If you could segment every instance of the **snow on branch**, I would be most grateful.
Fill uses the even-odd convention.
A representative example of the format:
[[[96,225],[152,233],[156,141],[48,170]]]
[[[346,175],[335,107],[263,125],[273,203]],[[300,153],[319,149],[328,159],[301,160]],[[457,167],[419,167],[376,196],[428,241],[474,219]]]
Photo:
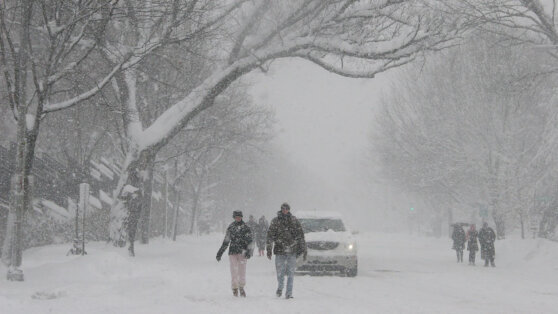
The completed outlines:
[[[304,2],[305,6],[295,9],[289,9],[276,4],[269,10],[265,6],[251,7],[252,13],[263,17],[250,15],[246,19],[247,23],[238,29],[229,55],[225,66],[217,67],[215,71],[184,98],[165,111],[152,124],[144,130],[137,144],[139,149],[158,148],[163,146],[186,125],[195,115],[212,105],[215,98],[236,79],[271,60],[292,57],[300,57],[315,63],[334,73],[350,77],[372,77],[376,74],[412,61],[418,53],[427,50],[437,50],[449,45],[457,27],[453,21],[445,21],[422,7],[411,8],[396,1],[383,2],[381,5],[343,2],[349,6],[342,10],[347,14],[359,14],[376,10],[376,16],[383,16],[380,20],[371,17],[341,22],[334,20],[340,16],[334,5],[318,1],[309,0]],[[337,59],[347,57],[361,60],[365,66],[362,70],[349,70],[331,63],[325,56]],[[264,27],[252,27],[257,19],[275,19],[276,28]],[[284,10],[279,16],[279,21],[274,15],[276,10]],[[385,8],[389,8],[390,12],[381,12]],[[264,13],[269,13],[273,16],[266,17]]]
[[[389,60],[380,62],[372,67],[366,69],[362,71],[354,70],[337,66],[326,61],[318,57],[312,56],[312,53],[302,53],[298,55],[299,57],[310,61],[328,71],[345,77],[356,78],[374,78],[376,74],[386,71],[392,68],[398,67],[402,65],[406,64],[414,60],[416,58],[414,56],[410,56],[405,58],[401,58],[396,60]]]
[[[122,69],[125,62],[123,62],[113,67],[113,70],[102,80],[98,83],[91,89],[77,96],[67,100],[58,103],[45,105],[42,113],[48,113],[57,111],[65,109],[73,106],[96,95],[114,76],[117,73]]]

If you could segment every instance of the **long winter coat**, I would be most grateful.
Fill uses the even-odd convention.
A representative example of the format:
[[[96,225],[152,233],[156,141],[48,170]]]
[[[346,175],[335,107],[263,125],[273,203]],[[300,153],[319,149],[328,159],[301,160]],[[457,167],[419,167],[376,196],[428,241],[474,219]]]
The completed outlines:
[[[228,226],[224,240],[217,254],[218,257],[220,258],[228,246],[229,248],[229,255],[240,254],[244,254],[248,251],[251,256],[252,254],[253,246],[253,242],[252,233],[249,227],[242,221],[238,222],[234,221]]]
[[[463,250],[466,239],[465,233],[462,227],[455,225],[454,228],[452,235],[453,242],[453,246],[452,248],[456,250]]]
[[[299,221],[291,213],[283,214],[280,210],[277,217],[273,218],[269,227],[267,234],[267,240],[266,247],[268,255],[271,255],[272,247],[274,255],[282,255],[294,253],[298,256],[306,253],[306,246],[303,229]]]
[[[494,244],[496,237],[495,233],[493,229],[489,227],[482,227],[479,233],[479,241],[481,245],[481,253],[483,258],[490,258],[488,259],[494,258],[495,254],[495,248]]]
[[[467,234],[468,237],[467,248],[468,251],[477,251],[479,250],[477,238],[478,236],[478,232],[475,230],[469,230]]]

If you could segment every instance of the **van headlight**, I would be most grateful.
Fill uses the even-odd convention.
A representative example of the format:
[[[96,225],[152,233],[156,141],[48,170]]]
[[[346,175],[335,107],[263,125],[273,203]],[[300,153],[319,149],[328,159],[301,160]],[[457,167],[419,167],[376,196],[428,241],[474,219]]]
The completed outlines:
[[[353,250],[355,247],[355,245],[353,244],[348,244],[347,247],[348,250]]]

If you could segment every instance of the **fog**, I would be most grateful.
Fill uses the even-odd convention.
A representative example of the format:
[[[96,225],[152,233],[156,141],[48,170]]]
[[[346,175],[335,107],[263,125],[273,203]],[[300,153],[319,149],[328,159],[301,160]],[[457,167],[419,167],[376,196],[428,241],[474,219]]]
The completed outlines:
[[[273,63],[269,70],[265,73],[258,72],[250,75],[248,79],[252,86],[250,90],[257,104],[271,105],[275,112],[276,128],[274,140],[279,150],[283,150],[293,163],[308,172],[297,172],[296,180],[319,183],[321,186],[291,195],[275,195],[275,197],[291,203],[295,214],[297,210],[337,211],[343,214],[350,226],[360,230],[372,230],[387,224],[392,228],[394,223],[386,212],[388,208],[401,205],[391,194],[392,189],[380,180],[375,180],[375,174],[371,168],[372,161],[368,158],[371,152],[371,133],[374,129],[374,113],[379,101],[396,74],[382,74],[373,79],[357,79],[341,77],[302,60],[282,60]],[[279,204],[269,204],[278,210]]]

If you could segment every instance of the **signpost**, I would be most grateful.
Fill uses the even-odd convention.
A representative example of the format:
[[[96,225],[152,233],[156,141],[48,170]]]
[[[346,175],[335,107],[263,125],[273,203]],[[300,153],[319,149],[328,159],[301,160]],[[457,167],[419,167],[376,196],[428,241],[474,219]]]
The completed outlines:
[[[72,247],[67,254],[78,255],[84,255],[88,253],[85,250],[85,224],[86,210],[89,203],[89,190],[90,186],[86,183],[82,183],[80,186],[79,202],[77,207],[76,205],[75,230],[75,235]],[[79,226],[80,210],[82,213],[82,222],[81,226],[82,232],[81,238],[81,242],[80,244]]]

